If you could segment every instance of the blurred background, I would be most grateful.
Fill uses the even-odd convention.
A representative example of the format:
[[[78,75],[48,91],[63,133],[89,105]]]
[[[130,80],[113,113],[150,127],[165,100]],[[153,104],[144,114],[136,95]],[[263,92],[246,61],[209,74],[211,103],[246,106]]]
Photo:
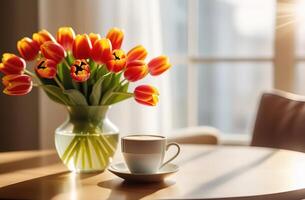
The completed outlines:
[[[85,33],[95,32],[105,36],[109,28],[116,26],[125,29],[125,40],[122,46],[126,51],[137,44],[142,44],[149,50],[149,58],[162,54],[169,56],[173,66],[167,73],[153,80],[148,78],[143,81],[156,85],[160,91],[160,104],[153,108],[141,106],[130,100],[112,107],[108,117],[119,127],[122,135],[130,133],[160,133],[171,137],[179,129],[188,127],[211,126],[220,130],[223,143],[227,140],[245,143],[250,141],[259,98],[262,92],[274,88],[305,95],[305,0],[143,0],[139,1],[133,0],[26,0],[0,0],[0,22],[2,26],[0,34],[0,54],[7,52],[17,53],[16,42],[23,37],[29,36],[43,28],[54,34],[60,26],[72,26],[77,33]],[[43,92],[34,89],[29,95],[15,98],[0,94],[1,109],[0,120],[0,151],[32,149],[43,149],[54,148],[54,131],[66,118],[65,108],[50,101]]]

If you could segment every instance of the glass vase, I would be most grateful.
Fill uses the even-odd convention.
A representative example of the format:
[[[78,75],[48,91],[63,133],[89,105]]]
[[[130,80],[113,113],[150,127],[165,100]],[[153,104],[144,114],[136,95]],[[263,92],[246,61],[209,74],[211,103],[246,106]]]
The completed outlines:
[[[69,115],[66,121],[55,130],[55,143],[56,149],[63,163],[72,171],[80,173],[93,172],[101,172],[105,170],[112,159],[117,147],[119,133],[118,129],[106,116],[109,106],[72,106],[67,108]]]

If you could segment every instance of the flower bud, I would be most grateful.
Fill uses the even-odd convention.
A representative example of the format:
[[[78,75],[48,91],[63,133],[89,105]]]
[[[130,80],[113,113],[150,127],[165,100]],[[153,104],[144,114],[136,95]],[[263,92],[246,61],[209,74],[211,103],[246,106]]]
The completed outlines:
[[[26,60],[31,61],[29,60],[34,60],[38,54],[39,50],[39,44],[35,41],[27,37],[26,37],[24,38],[23,38],[17,42],[17,48],[19,52],[20,55]]]
[[[70,27],[60,27],[57,32],[57,42],[63,46],[65,50],[72,50],[72,46],[75,38],[75,34],[74,30]]]
[[[40,47],[43,43],[44,43],[48,41],[56,42],[56,40],[54,38],[47,30],[44,29],[38,32],[39,33],[34,33],[32,37],[33,40],[37,42]]]
[[[134,97],[135,99],[138,103],[150,106],[155,106],[158,102],[158,97],[159,93],[157,89],[155,87],[148,85],[141,85],[137,87],[136,87],[134,91]]]
[[[148,73],[148,68],[145,62],[141,60],[136,60],[127,64],[126,69],[124,72],[124,77],[129,81],[134,82],[144,78]]]
[[[31,78],[27,75],[11,74],[9,75],[7,75],[2,78],[2,82],[4,86],[4,88],[3,93],[13,96],[19,96],[27,94],[31,91],[32,87],[32,82]]]
[[[152,76],[156,76],[161,74],[171,67],[171,63],[170,65],[168,57],[164,56],[160,56],[151,60],[148,64],[149,72]]]
[[[25,69],[26,65],[25,60],[21,58],[15,55],[16,54],[4,53],[2,59],[2,63],[0,63],[0,72],[1,72],[6,75],[11,74],[22,74]]]
[[[49,59],[53,60],[57,63],[61,62],[66,56],[66,53],[63,47],[59,44],[54,42],[49,41],[47,42],[46,42],[40,47],[42,55],[46,58]]]
[[[122,30],[118,28],[111,28],[107,34],[106,38],[108,38],[111,42],[113,50],[114,49],[120,49],[121,47],[124,36],[124,34]]]
[[[73,43],[72,52],[75,59],[85,59],[90,58],[92,46],[89,38],[87,34],[83,34],[81,35],[77,35]]]
[[[127,54],[127,62],[130,62],[136,60],[143,60],[145,59],[147,55],[147,51],[146,50],[142,45],[139,45],[135,47],[130,50]]]

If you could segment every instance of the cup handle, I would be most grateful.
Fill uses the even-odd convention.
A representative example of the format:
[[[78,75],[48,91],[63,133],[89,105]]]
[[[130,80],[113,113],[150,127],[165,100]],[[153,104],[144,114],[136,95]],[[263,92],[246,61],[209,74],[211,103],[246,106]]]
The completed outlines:
[[[162,164],[160,167],[161,168],[165,165],[172,161],[173,160],[179,155],[180,151],[180,146],[176,143],[172,142],[174,143],[170,143],[166,145],[166,152],[168,150],[170,146],[176,146],[177,147],[177,151],[175,155]]]

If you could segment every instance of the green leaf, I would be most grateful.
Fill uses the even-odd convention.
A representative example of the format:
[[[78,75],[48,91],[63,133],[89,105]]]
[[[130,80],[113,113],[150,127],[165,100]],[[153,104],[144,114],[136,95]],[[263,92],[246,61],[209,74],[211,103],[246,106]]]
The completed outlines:
[[[132,93],[114,92],[113,92],[111,97],[109,98],[105,104],[108,105],[114,104],[125,100],[130,98],[134,96],[133,95]]]
[[[40,85],[46,93],[49,98],[54,101],[60,104],[65,105],[70,105],[70,102],[68,98],[59,87],[52,85]]]
[[[126,83],[120,87],[118,91],[123,92],[127,92],[129,87],[129,82]]]
[[[72,79],[70,75],[70,71],[69,69],[63,61],[62,63],[58,64],[58,74],[59,78],[63,85],[65,89],[73,89],[74,87],[72,81]]]
[[[81,92],[75,89],[71,89],[69,90],[65,90],[64,92],[68,97],[69,98],[71,103],[74,105],[78,105],[87,106],[88,104],[85,97],[84,96]]]
[[[112,77],[113,78],[115,74],[110,74],[110,75],[104,78],[102,89],[102,93],[105,94],[109,89],[112,81]]]
[[[102,77],[100,77],[98,81],[93,85],[91,93],[89,98],[91,105],[97,105],[99,104],[102,92],[102,84],[104,79],[103,75]]]

